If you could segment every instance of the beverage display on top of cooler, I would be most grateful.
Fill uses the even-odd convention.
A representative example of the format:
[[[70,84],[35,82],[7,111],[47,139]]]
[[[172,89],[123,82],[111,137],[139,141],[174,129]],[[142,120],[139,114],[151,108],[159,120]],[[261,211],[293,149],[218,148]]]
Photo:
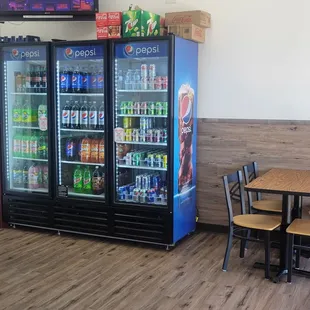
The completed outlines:
[[[56,68],[57,72],[56,77],[57,102],[58,150],[58,186],[68,186],[68,196],[82,196],[91,198],[104,199],[105,189],[105,114],[104,91],[104,72],[103,45],[84,46],[82,45],[72,47],[58,46],[56,50]]]
[[[167,184],[168,162],[169,158],[168,149],[168,130],[169,126],[168,119],[169,108],[168,95],[168,54],[164,53],[157,56],[153,55],[159,48],[156,43],[149,42],[126,44],[120,43],[115,45],[115,65],[114,69],[115,75],[114,129],[115,155],[116,166],[115,173],[115,202],[166,206],[167,202],[168,191]]]

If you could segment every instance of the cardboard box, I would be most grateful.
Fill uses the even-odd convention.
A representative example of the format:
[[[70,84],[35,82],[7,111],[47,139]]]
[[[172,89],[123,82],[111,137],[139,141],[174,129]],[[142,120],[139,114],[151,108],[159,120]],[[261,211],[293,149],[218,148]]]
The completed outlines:
[[[114,26],[121,26],[122,22],[122,13],[120,12],[104,12],[102,13],[96,13],[96,25],[97,27]]]
[[[138,37],[159,36],[160,34],[160,16],[157,14],[142,10],[131,10],[127,11],[124,11],[122,17],[123,37]]]
[[[165,18],[165,22],[166,26],[180,24],[194,24],[201,27],[210,28],[211,26],[211,16],[208,12],[202,11],[187,11],[183,12],[180,12],[166,13]]]
[[[103,39],[114,39],[121,38],[121,26],[107,26],[103,27],[97,27],[97,38],[98,40]]]
[[[193,42],[204,43],[205,41],[205,29],[201,27],[192,24],[190,25],[181,25],[180,28],[180,36],[185,39],[195,41]]]
[[[174,34],[178,36],[181,36],[181,32],[180,27],[182,26],[178,25],[171,25],[173,26],[168,26],[168,33],[170,33]]]

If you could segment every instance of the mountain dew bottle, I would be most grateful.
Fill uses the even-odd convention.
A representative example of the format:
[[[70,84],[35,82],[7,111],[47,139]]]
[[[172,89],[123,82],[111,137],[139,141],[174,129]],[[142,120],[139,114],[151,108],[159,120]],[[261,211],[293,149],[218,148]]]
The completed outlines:
[[[38,138],[35,131],[33,131],[33,133],[30,139],[30,157],[35,159],[38,158]]]
[[[86,167],[83,174],[83,193],[87,194],[91,194],[92,192],[91,174],[91,172],[89,166],[86,166]]]
[[[83,174],[80,165],[77,165],[77,166],[74,172],[73,178],[74,188],[74,192],[77,193],[82,193],[83,191]]]

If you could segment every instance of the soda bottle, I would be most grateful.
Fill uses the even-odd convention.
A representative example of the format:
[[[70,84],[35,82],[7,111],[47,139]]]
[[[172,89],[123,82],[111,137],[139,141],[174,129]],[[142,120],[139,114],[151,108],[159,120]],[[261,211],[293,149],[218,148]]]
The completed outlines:
[[[28,173],[28,185],[29,189],[38,189],[40,187],[39,182],[39,174],[40,170],[36,163],[35,163],[29,168]]]
[[[89,138],[87,137],[83,139],[81,145],[81,162],[90,162],[91,156],[91,142]]]
[[[36,81],[36,75],[35,68],[33,65],[32,70],[30,73],[31,81],[30,79],[31,88],[30,92],[33,93],[35,93]]]
[[[49,166],[45,165],[43,167],[43,186],[44,188],[48,188],[48,167]]]
[[[27,68],[26,75],[26,83],[25,88],[26,86],[26,92],[29,93],[31,92],[31,68],[30,64]]]
[[[103,185],[104,183],[102,174],[99,169],[99,166],[96,166],[96,168],[94,172],[93,171],[92,180],[92,186],[93,194],[95,195],[99,195],[103,193]]]
[[[91,172],[89,166],[86,166],[84,170],[83,177],[83,193],[87,194],[91,194],[92,192],[91,174]]]
[[[30,134],[26,131],[25,131],[22,137],[22,148],[21,152],[22,152],[21,154],[23,158],[30,158]]]
[[[80,110],[80,128],[83,129],[88,129],[89,115],[87,101],[84,101],[83,105]]]
[[[90,108],[89,115],[89,128],[95,130],[97,129],[98,121],[98,116],[97,107],[97,103],[98,102],[94,101],[91,106]]]
[[[48,127],[47,114],[47,105],[43,104],[40,104],[38,108],[38,119],[39,127],[41,131],[46,131]]]
[[[69,161],[75,161],[76,159],[76,144],[71,134],[71,136],[67,139],[66,144],[66,148],[65,152],[66,160]]]
[[[104,93],[104,78],[103,67],[100,67],[100,68],[97,75],[97,93]]]
[[[124,88],[124,81],[123,70],[119,70],[118,73],[118,90],[123,90]]]
[[[41,73],[41,67],[39,66],[37,66],[35,74],[36,85],[35,86],[35,92],[38,93],[42,90],[40,90],[41,86],[41,82],[42,78]]]
[[[134,89],[139,90],[141,87],[141,81],[140,70],[135,70],[134,76],[133,77],[134,79],[133,84],[134,82],[133,86],[134,84]]]
[[[91,162],[94,163],[98,163],[99,155],[99,144],[97,139],[92,139],[91,142]]]
[[[103,137],[99,142],[99,163],[103,163],[104,165],[105,161],[105,142]]]
[[[60,92],[63,93],[71,93],[72,91],[72,74],[69,69],[66,65],[60,73]]]
[[[100,130],[104,130],[104,103],[103,101],[100,107],[99,106],[98,115],[98,129]]]
[[[70,124],[72,129],[79,129],[80,122],[79,117],[80,119],[80,110],[78,101],[75,101],[74,104],[71,109],[71,113]]]
[[[23,186],[26,190],[27,189],[29,185],[29,180],[28,182],[29,178],[28,179],[29,168],[27,163],[27,161],[24,165],[22,173],[22,180]]]
[[[38,142],[38,158],[41,159],[47,159],[48,157],[47,139],[47,136],[46,136],[41,132]]]
[[[90,76],[91,74],[90,91],[92,93],[96,93],[97,91],[97,68],[91,68],[90,73],[91,71]]]
[[[77,193],[82,193],[83,189],[83,178],[82,171],[80,165],[77,165],[77,166],[74,172],[73,178],[74,188],[74,192]]]
[[[62,113],[62,128],[70,128],[71,126],[70,122],[71,120],[71,107],[70,102],[71,101],[67,100],[64,107],[63,106]]]
[[[26,99],[23,105],[22,110],[22,121],[23,125],[27,127],[31,127],[32,125],[32,110],[30,102]]]
[[[38,166],[38,182],[39,188],[43,188],[43,166],[39,165]]]
[[[127,90],[131,90],[132,88],[132,70],[128,70],[125,76],[125,89]]]
[[[13,139],[13,156],[16,157],[22,157],[22,151],[21,153],[22,147],[22,137],[19,131],[17,131],[14,136]]]
[[[17,99],[15,102],[12,111],[13,109],[13,125],[16,126],[21,126],[22,122],[22,106],[21,101]]]
[[[72,75],[72,92],[75,93],[81,93],[82,91],[82,75],[80,71],[80,67],[78,66],[76,66]]]
[[[34,158],[38,158],[38,139],[35,132],[34,131],[30,139],[30,157],[36,159]]]
[[[41,93],[45,93],[46,91],[47,84],[47,80],[46,67],[42,67],[41,70]]]
[[[90,74],[89,69],[88,67],[84,67],[83,70],[82,87],[82,92],[84,93],[88,93],[90,92],[91,82],[91,72]]]
[[[12,176],[13,186],[17,188],[19,188],[23,186],[22,179],[22,169],[20,161],[16,161],[13,167],[12,172]]]
[[[78,161],[81,161],[82,143],[82,140],[84,139],[79,138],[76,140],[77,150],[77,156],[76,156]]]

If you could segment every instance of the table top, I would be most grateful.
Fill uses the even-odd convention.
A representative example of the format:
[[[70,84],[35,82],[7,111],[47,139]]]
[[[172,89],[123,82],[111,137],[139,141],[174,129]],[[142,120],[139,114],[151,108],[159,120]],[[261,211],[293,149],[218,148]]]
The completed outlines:
[[[284,194],[306,196],[310,196],[310,170],[304,170],[282,169],[272,169],[262,176],[257,178],[244,187],[248,191],[255,192],[259,192],[279,194]]]

